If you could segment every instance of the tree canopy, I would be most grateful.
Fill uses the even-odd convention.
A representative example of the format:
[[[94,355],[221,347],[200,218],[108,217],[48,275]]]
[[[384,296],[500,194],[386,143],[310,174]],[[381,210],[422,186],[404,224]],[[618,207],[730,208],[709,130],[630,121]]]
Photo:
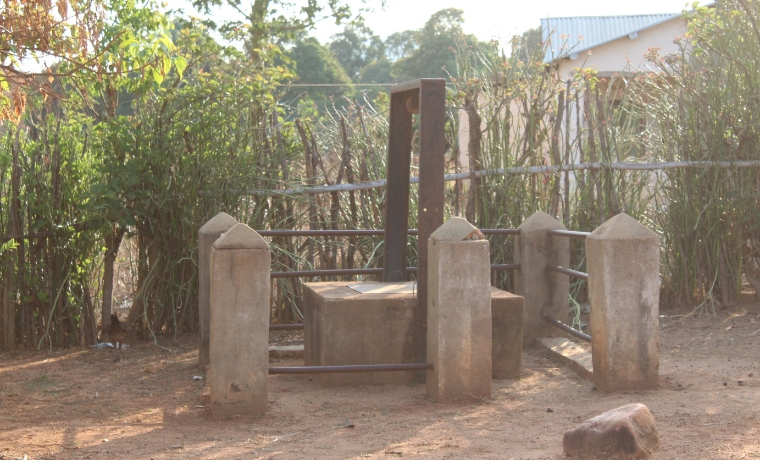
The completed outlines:
[[[334,87],[330,86],[324,87],[316,86],[306,87],[296,86],[286,93],[285,101],[294,101],[300,98],[309,99],[319,107],[324,107],[333,101],[341,105],[340,97],[352,95],[351,80],[337,58],[330,49],[320,44],[315,37],[305,37],[297,42],[286,54],[292,61],[299,77],[296,82],[300,84],[345,85]]]
[[[173,54],[175,48],[169,34],[172,24],[158,10],[156,3],[152,1],[138,7],[133,0],[97,0],[82,3],[68,0],[58,0],[54,6],[50,0],[7,0],[0,16],[0,28],[3,32],[0,44],[0,119],[19,119],[24,108],[29,90],[35,90],[47,96],[58,96],[52,83],[58,78],[64,78],[69,83],[81,86],[93,83],[96,92],[113,91],[121,78],[136,73],[148,78],[141,78],[141,82],[160,84],[173,67],[181,74],[187,64],[184,58]]]

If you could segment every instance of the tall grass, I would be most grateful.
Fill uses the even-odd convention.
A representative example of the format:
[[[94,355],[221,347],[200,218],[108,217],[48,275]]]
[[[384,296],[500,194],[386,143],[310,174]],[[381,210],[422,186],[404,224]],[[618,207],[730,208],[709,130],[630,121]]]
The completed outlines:
[[[760,159],[760,33],[757,23],[760,13],[757,2],[731,0],[717,3],[713,8],[699,8],[691,15],[688,35],[681,41],[681,54],[662,57],[653,52],[650,59],[660,72],[656,75],[642,76],[638,83],[649,92],[649,97],[639,99],[637,104],[655,120],[645,144],[655,158],[665,161],[735,161]],[[756,168],[712,168],[671,170],[660,176],[662,186],[660,194],[655,195],[654,219],[663,236],[664,287],[666,296],[674,302],[695,308],[698,313],[714,312],[716,301],[726,304],[736,299],[741,289],[743,269],[750,259],[758,256],[760,233],[760,171]]]
[[[517,46],[509,57],[499,55],[492,49],[458,48],[459,75],[453,100],[458,108],[466,113],[469,131],[468,148],[471,170],[540,166],[554,166],[587,162],[643,161],[638,134],[642,124],[631,113],[633,103],[631,89],[624,79],[598,79],[593,72],[580,71],[570,80],[562,81],[554,68],[542,62],[545,49],[533,49],[527,62],[522,61],[525,55]],[[623,211],[640,220],[645,219],[648,205],[647,189],[652,186],[650,175],[639,172],[610,170],[533,174],[495,174],[472,180],[468,188],[467,218],[482,228],[518,227],[529,216],[538,211],[546,212],[573,230],[590,231],[612,216]],[[501,238],[492,242],[492,262],[511,263],[513,255],[513,241]],[[585,255],[582,241],[572,240],[572,260],[574,268],[585,271]],[[503,273],[494,282],[502,288],[512,289],[511,274]],[[585,283],[574,283],[574,299],[585,301]]]

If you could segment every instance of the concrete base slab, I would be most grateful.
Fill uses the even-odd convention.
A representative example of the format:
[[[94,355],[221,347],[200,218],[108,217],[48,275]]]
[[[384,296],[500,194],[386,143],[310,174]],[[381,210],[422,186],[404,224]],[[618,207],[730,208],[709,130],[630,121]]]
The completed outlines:
[[[523,348],[523,338],[525,310],[523,297],[491,287],[492,342],[492,377],[498,379],[519,379],[521,371],[521,360]]]
[[[304,284],[305,319],[304,350],[303,355],[306,365],[388,364],[415,363],[414,339],[416,332],[416,319],[417,301],[414,283],[368,283],[325,282]],[[493,376],[497,378],[519,378],[522,352],[524,315],[524,299],[519,296],[491,287],[492,333],[492,354]],[[324,374],[315,376],[315,381],[328,385],[346,385],[414,382],[415,372],[385,372],[361,374]],[[270,348],[270,357],[287,357],[275,354]]]
[[[558,363],[568,366],[581,377],[589,381],[593,381],[593,369],[592,356],[591,352],[585,350],[576,343],[564,338],[542,338],[537,341],[538,345],[548,350],[551,358]]]
[[[321,282],[304,284],[303,294],[305,309],[304,325],[305,366],[318,366],[373,364],[398,364],[415,362],[416,296],[410,291],[403,293],[377,291],[378,283]],[[415,371],[397,372],[319,374],[313,376],[315,382],[328,386],[353,385],[369,385],[393,383],[409,383],[414,381]],[[359,290],[362,283],[370,285],[367,293],[362,294]],[[401,286],[394,283],[391,287]]]

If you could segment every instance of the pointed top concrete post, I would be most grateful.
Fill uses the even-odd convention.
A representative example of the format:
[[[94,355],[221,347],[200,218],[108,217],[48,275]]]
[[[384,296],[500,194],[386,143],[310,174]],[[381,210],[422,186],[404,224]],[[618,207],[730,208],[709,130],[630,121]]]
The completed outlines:
[[[218,249],[264,249],[269,250],[269,245],[264,238],[251,228],[244,224],[238,223],[218,238],[213,244],[213,248]]]
[[[567,322],[569,297],[569,276],[547,270],[548,265],[569,267],[569,238],[550,236],[548,230],[555,229],[562,230],[566,229],[561,223],[546,213],[540,211],[533,214],[519,226],[520,233],[515,240],[515,262],[522,266],[515,274],[515,293],[525,298],[525,324],[523,340],[524,348],[533,345],[536,339],[561,336],[562,331],[543,320],[545,315],[550,314],[560,321]]]
[[[491,398],[492,350],[492,333],[489,243],[475,227],[461,218],[452,218],[432,233],[427,243],[428,247],[427,361],[434,364],[434,370],[426,372],[427,395],[436,400],[473,399]]]
[[[211,256],[210,308],[210,365],[208,375],[212,416],[216,418],[265,412],[267,408],[268,369],[269,363],[268,353],[270,298],[270,273],[271,255],[268,243],[247,225],[238,224],[222,235],[213,245]]]
[[[619,391],[653,389],[658,387],[659,299],[659,289],[660,237],[627,214],[618,214],[604,223],[586,238],[589,299],[591,308],[590,327],[592,342],[593,377],[596,384],[601,390],[610,392]]]
[[[225,232],[237,224],[239,223],[235,218],[224,212],[220,212],[208,221],[199,229],[199,233],[209,234],[214,232],[221,233]]]
[[[198,231],[199,249],[199,326],[200,333],[199,344],[199,365],[203,367],[209,364],[209,324],[210,306],[209,288],[210,278],[209,269],[211,249],[212,245],[219,237],[223,233],[227,231],[238,223],[234,218],[223,212],[221,212],[205,223]]]

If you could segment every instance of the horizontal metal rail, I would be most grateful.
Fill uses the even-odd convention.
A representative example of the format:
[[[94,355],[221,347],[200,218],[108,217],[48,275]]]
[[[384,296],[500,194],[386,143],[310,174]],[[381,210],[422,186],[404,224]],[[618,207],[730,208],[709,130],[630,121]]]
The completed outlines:
[[[284,374],[315,374],[338,373],[362,373],[373,372],[406,371],[433,370],[434,367],[432,363],[412,363],[408,364],[383,364],[361,365],[323,366],[274,367],[269,367],[269,375]]]
[[[256,232],[263,237],[313,236],[338,236],[342,237],[359,236],[381,236],[385,234],[385,229],[350,229],[346,230],[260,230]],[[480,231],[485,235],[519,235],[520,230],[515,228],[507,229],[481,229]],[[408,229],[407,234],[411,236],[418,236],[418,229]]]
[[[481,233],[485,235],[520,235],[520,229],[516,228],[509,228],[507,229],[480,229]]]
[[[271,331],[278,330],[303,330],[304,328],[304,324],[270,324],[269,326],[269,330]]]
[[[501,271],[518,270],[522,269],[520,264],[494,264],[496,265],[491,265],[491,270],[494,271]]]
[[[590,235],[590,232],[571,231],[567,230],[561,230],[551,229],[547,231],[549,235],[569,237],[572,238],[584,238]]]
[[[561,322],[556,319],[551,315],[545,315],[544,320],[550,324],[551,324],[576,337],[591,343],[591,336],[583,333]]]
[[[343,276],[374,275],[379,275],[383,273],[383,268],[368,268],[366,269],[344,269],[322,270],[286,271],[270,272],[270,278],[296,278],[300,277],[307,278],[320,277]],[[521,264],[497,264],[489,266],[492,271],[501,271],[518,270],[521,268]],[[417,273],[417,267],[406,267],[406,273]]]
[[[270,278],[295,278],[302,277],[306,278],[319,277],[342,276],[375,275],[382,274],[383,268],[368,268],[366,269],[344,269],[322,270],[291,271],[273,272],[270,273]],[[407,267],[406,272],[409,273],[416,273],[417,269],[416,267]]]
[[[548,265],[546,269],[574,277],[583,279],[588,281],[588,274],[586,273],[570,269],[554,265]]]
[[[341,236],[345,237],[350,236],[381,236],[385,234],[385,231],[381,229],[356,229],[354,230],[261,230],[256,232],[262,236],[269,237],[304,236]],[[415,235],[418,233],[416,229],[408,229],[408,235]]]

